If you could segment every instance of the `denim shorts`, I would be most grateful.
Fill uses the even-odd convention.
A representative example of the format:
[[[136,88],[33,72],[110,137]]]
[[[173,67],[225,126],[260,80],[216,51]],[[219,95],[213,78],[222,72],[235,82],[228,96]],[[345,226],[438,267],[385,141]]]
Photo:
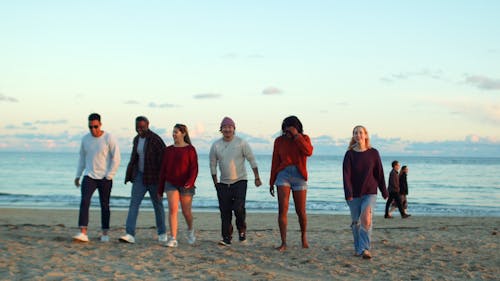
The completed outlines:
[[[277,177],[275,181],[274,185],[278,186],[286,186],[290,187],[292,191],[308,190],[307,189],[307,183],[304,178],[300,173],[295,165],[292,165],[288,166],[278,173]]]
[[[180,195],[188,195],[193,196],[195,193],[195,189],[194,185],[192,188],[186,188],[182,186],[175,186],[168,182],[165,182],[164,189],[165,192],[172,191],[179,191]]]

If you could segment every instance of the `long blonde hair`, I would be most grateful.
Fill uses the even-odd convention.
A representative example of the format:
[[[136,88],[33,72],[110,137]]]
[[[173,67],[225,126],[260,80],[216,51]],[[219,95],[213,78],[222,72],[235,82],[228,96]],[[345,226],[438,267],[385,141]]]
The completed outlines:
[[[354,134],[357,129],[363,129],[365,133],[366,137],[365,142],[366,148],[370,150],[371,146],[369,135],[367,130],[364,126],[360,125],[358,125],[353,128],[351,140],[348,147],[348,150],[352,150],[355,146],[356,148],[357,143],[354,137]]]

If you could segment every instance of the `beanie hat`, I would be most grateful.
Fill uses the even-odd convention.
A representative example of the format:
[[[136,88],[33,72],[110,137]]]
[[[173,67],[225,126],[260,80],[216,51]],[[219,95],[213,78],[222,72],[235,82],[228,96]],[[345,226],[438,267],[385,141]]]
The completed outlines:
[[[233,120],[232,119],[228,117],[224,117],[220,125],[220,129],[222,129],[222,127],[227,126],[233,126],[231,127],[235,128],[235,124]]]

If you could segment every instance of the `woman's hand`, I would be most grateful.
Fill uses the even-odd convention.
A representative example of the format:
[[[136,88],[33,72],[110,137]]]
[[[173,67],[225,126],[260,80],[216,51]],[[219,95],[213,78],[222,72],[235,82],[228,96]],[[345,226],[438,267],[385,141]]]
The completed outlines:
[[[274,185],[270,186],[269,193],[270,191],[271,196],[275,197],[273,196],[275,196],[274,186],[272,186]]]

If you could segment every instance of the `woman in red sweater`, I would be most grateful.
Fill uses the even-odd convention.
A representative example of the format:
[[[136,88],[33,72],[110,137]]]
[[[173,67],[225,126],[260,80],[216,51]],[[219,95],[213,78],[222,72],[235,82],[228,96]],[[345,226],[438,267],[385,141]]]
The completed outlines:
[[[177,218],[179,201],[181,202],[182,212],[188,226],[187,235],[188,244],[193,244],[196,240],[193,227],[192,204],[192,199],[195,192],[195,183],[198,173],[198,160],[196,150],[191,144],[187,127],[181,124],[176,124],[172,133],[174,144],[167,147],[164,153],[160,173],[159,192],[159,196],[162,197],[164,191],[166,191],[169,209],[169,223],[171,231],[171,236],[164,246],[171,247],[177,247],[177,239],[178,222]]]
[[[275,139],[272,159],[272,163],[270,179],[270,193],[274,198],[274,186],[277,186],[279,210],[278,220],[282,244],[276,249],[280,251],[285,251],[287,246],[286,242],[287,226],[287,216],[289,204],[290,191],[293,191],[293,199],[301,230],[301,239],[303,248],[309,248],[306,236],[307,219],[306,212],[306,204],[307,182],[308,177],[306,163],[307,157],[312,155],[313,147],[309,137],[303,133],[303,129],[302,124],[296,116],[289,116],[282,121],[282,135]]]

